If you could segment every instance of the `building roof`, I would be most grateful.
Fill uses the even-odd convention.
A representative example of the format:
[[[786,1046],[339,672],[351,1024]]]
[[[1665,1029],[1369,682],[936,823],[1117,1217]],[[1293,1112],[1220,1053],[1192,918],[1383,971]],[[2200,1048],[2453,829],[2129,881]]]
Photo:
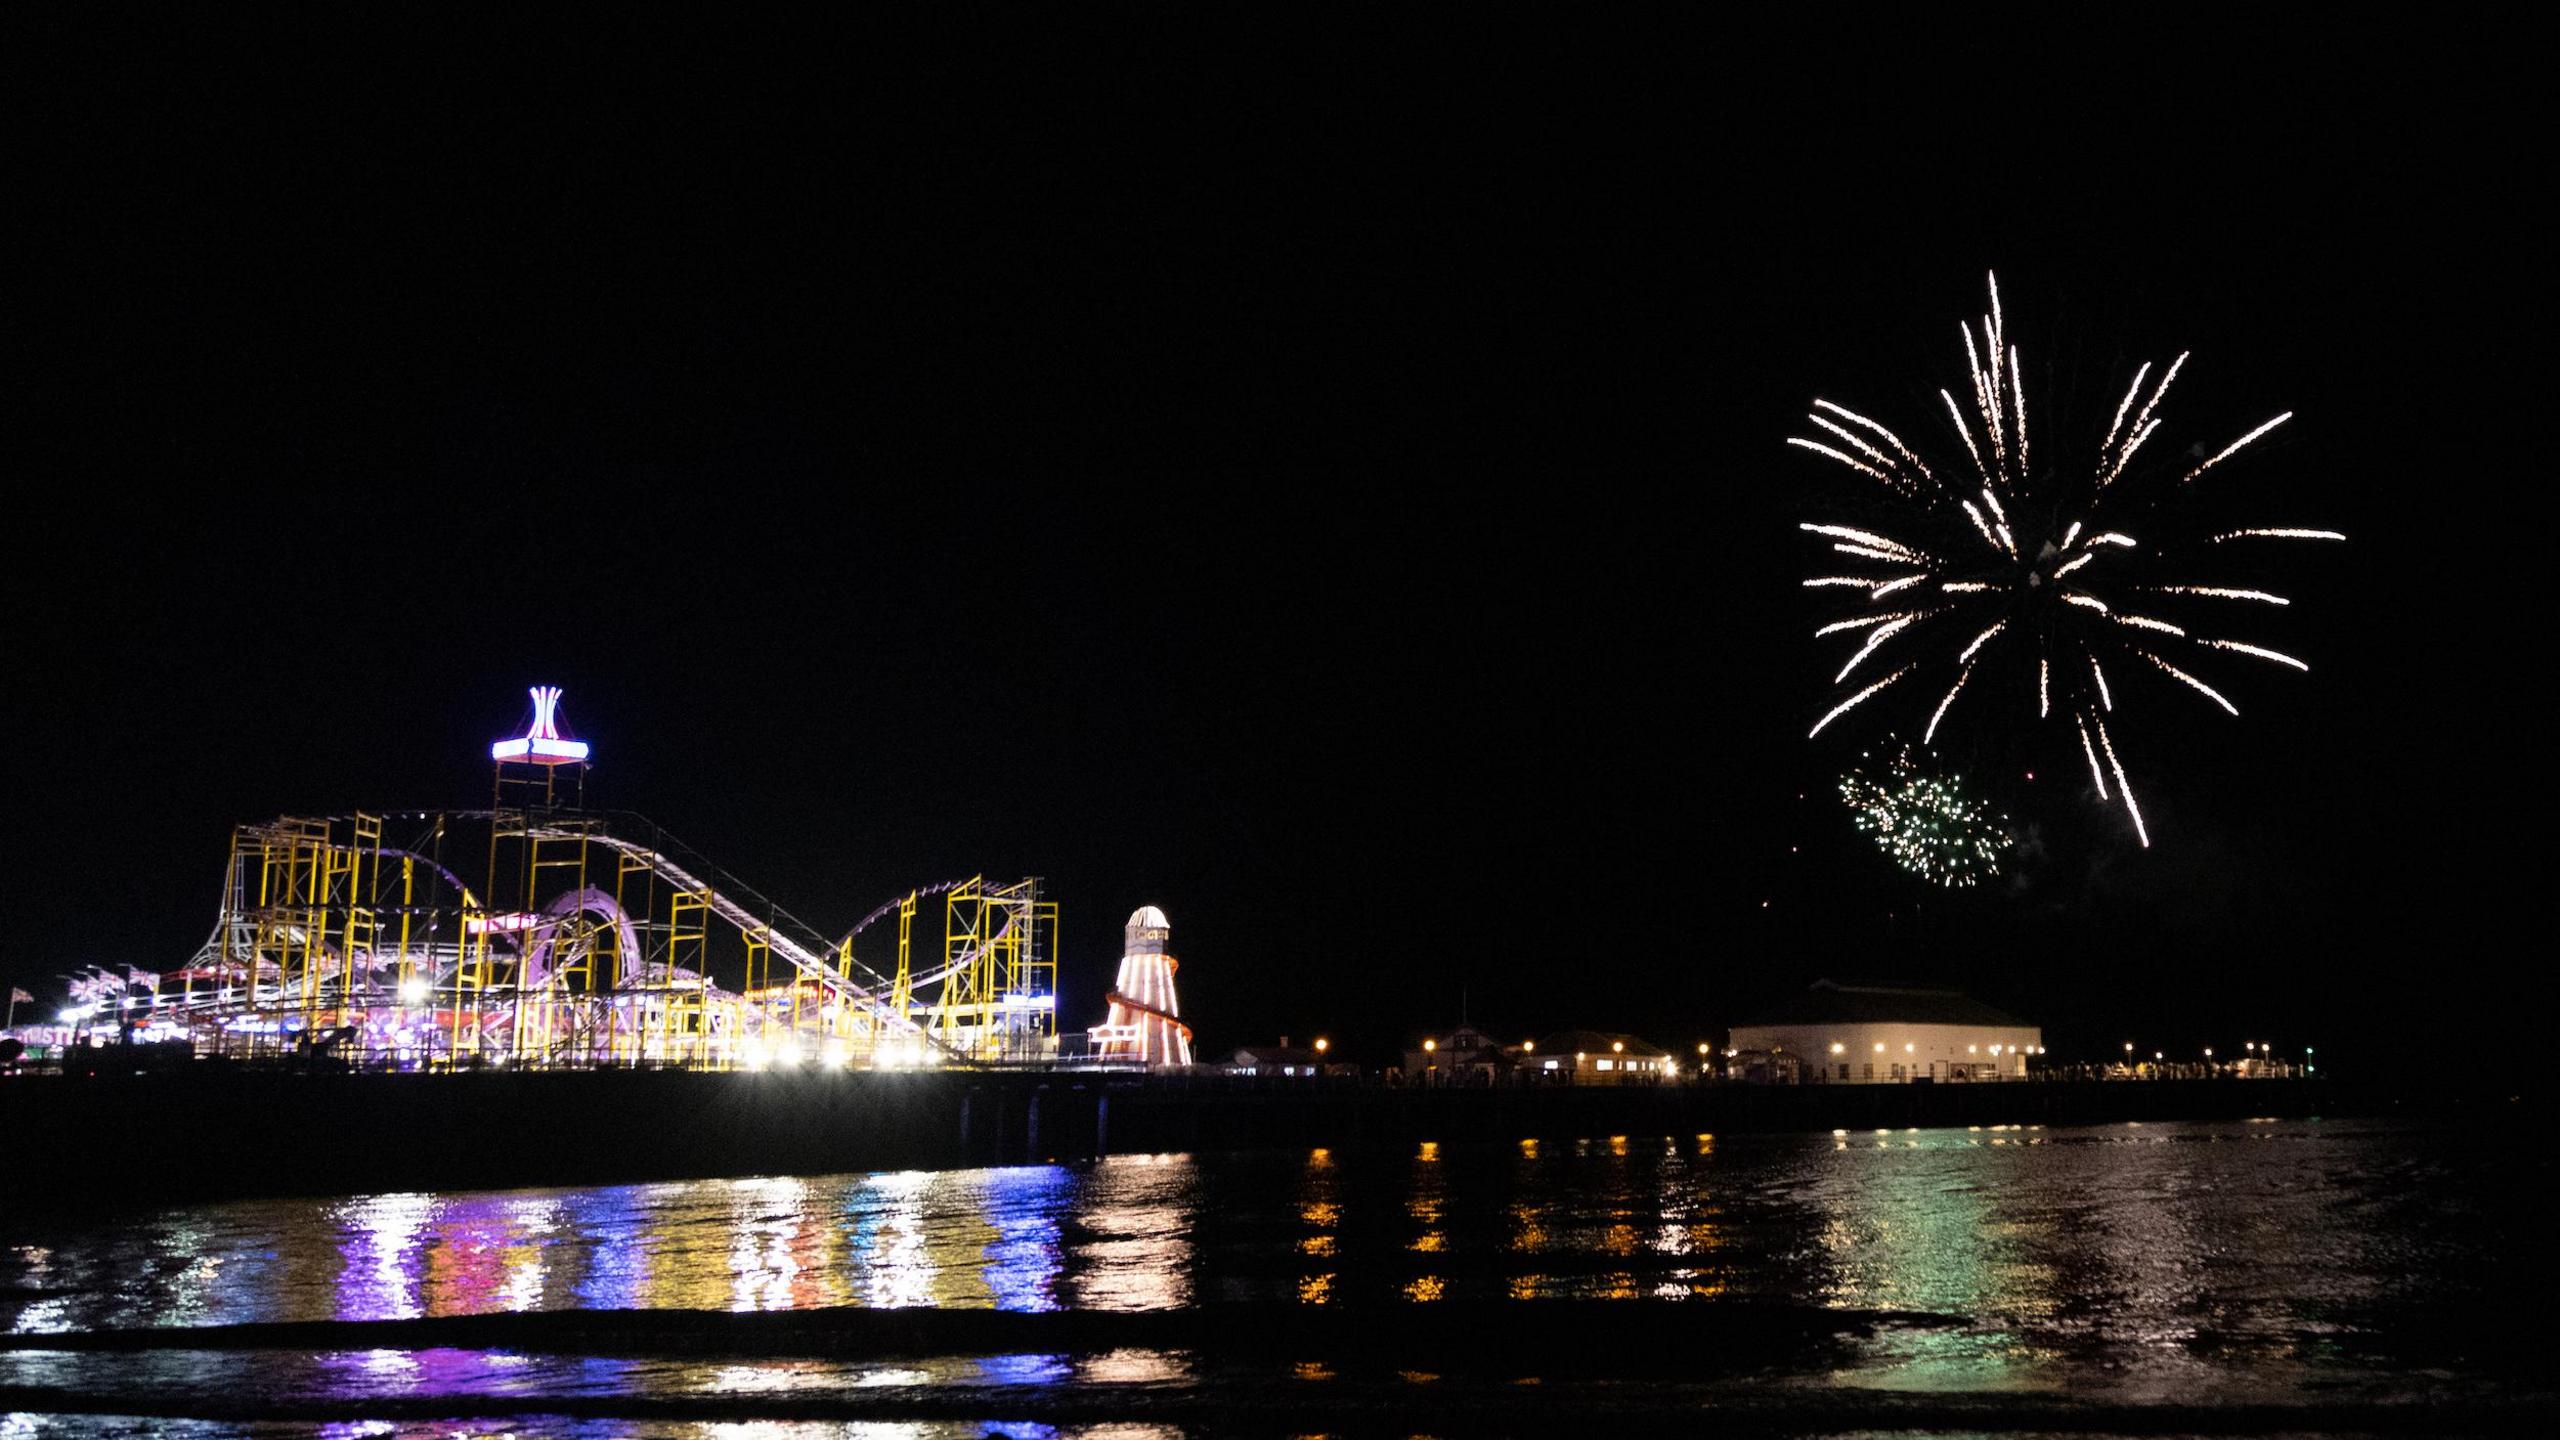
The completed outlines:
[[[1242,1046],[1235,1051],[1233,1064],[1293,1064],[1312,1065],[1326,1063],[1326,1057],[1310,1047],[1271,1044]]]
[[[1745,1022],[1740,1028],[1834,1024],[1925,1024],[2028,1028],[2028,1022],[1950,989],[1840,984],[1827,978],[1818,981],[1806,991]]]
[[[1435,1042],[1439,1050],[1463,1053],[1504,1049],[1506,1042],[1471,1024],[1463,1023],[1449,1029],[1426,1032],[1411,1037],[1403,1047],[1408,1050],[1420,1051],[1426,1039]]]
[[[1631,1034],[1582,1030],[1570,1030],[1539,1039],[1537,1052],[1539,1056],[1553,1057],[1577,1053],[1618,1054],[1648,1058],[1665,1056],[1670,1052]],[[1623,1044],[1623,1053],[1612,1049],[1617,1044]]]
[[[1132,913],[1125,928],[1134,929],[1148,928],[1157,929],[1169,929],[1169,920],[1161,909],[1152,905],[1144,905]]]

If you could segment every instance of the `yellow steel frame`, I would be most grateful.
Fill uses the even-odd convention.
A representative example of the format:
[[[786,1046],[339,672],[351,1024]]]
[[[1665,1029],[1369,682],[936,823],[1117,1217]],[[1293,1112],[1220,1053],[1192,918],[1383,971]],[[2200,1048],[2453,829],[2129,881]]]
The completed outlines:
[[[343,850],[331,845],[332,868],[338,883],[329,899],[343,901],[343,923],[339,930],[340,959],[335,1023],[342,1026],[355,1022],[359,1009],[359,963],[369,962],[379,929],[372,887],[379,883],[382,818],[358,811],[352,822],[352,844]]]
[[[620,956],[617,950],[618,964],[608,986],[615,993],[609,1057],[618,1063],[631,1063],[644,1058],[663,1058],[649,1055],[654,1016],[660,1016],[672,993],[672,976],[663,974],[651,979],[645,955]],[[616,905],[627,916],[638,916],[643,924],[655,915],[657,873],[645,856],[618,851],[614,893]],[[642,877],[638,904],[634,905],[633,877]]]
[[[422,979],[446,1063],[466,1063],[498,1053],[531,1066],[612,1063],[736,1064],[742,1042],[799,1040],[802,1054],[842,1063],[896,1063],[880,1046],[913,1021],[936,1049],[970,1060],[1031,1059],[1054,1046],[1055,1011],[1007,1002],[1009,996],[1056,994],[1059,911],[1032,879],[1001,885],[979,874],[944,891],[944,946],[918,963],[916,927],[925,891],[910,891],[895,902],[896,954],[885,976],[859,965],[851,937],[834,947],[833,978],[777,963],[781,931],[749,921],[732,927],[712,890],[678,878],[659,855],[615,845],[611,859],[597,853],[602,821],[536,808],[557,794],[547,767],[499,767],[492,799],[531,798],[532,805],[494,805],[488,820],[485,891],[444,877],[445,819],[434,819],[434,860],[395,849],[396,873],[384,867],[385,817],[365,812],[333,820],[286,817],[233,830],[213,971],[188,967],[178,1008],[210,1014],[237,1002],[282,1024],[234,1026],[197,1016],[199,1042],[234,1054],[284,1044],[293,1027],[362,1026],[391,1007],[416,1020],[408,993]],[[584,912],[559,917],[547,974],[531,974],[535,917],[546,896],[587,891],[611,864],[613,903],[641,939],[636,951],[622,944],[623,929]],[[713,929],[737,928],[745,955],[746,985],[733,993],[712,980]],[[842,990],[886,986],[872,1003],[846,1003]],[[454,901],[458,887],[460,931],[447,937]]]
[[[919,907],[920,894],[912,891],[899,903],[897,949],[889,1009],[901,1017],[910,1017],[913,996],[912,971],[912,939],[913,923]]]
[[[982,875],[956,885],[945,896],[944,980],[929,1010],[931,1034],[938,1042],[955,1051],[974,1054],[993,996],[987,929],[990,914]]]
[[[563,915],[555,927],[550,951],[555,966],[537,988],[520,958],[516,985],[519,1022],[516,1052],[525,1065],[570,1063],[594,1058],[573,1053],[579,1044],[574,1020],[582,1011],[573,1000],[582,990],[591,994],[599,987],[594,943],[577,943],[565,936],[586,923],[580,914]],[[528,835],[523,910],[534,913],[543,893],[555,891],[574,895],[587,889],[590,823],[552,821]],[[585,1039],[591,1049],[596,1037],[589,1035]]]
[[[665,1060],[678,1061],[706,1058],[710,1036],[707,1016],[709,891],[679,890],[671,893],[664,981],[666,1004],[660,1013],[664,1024],[657,1037]],[[698,980],[691,986],[682,985],[675,972],[683,968],[693,968]]]

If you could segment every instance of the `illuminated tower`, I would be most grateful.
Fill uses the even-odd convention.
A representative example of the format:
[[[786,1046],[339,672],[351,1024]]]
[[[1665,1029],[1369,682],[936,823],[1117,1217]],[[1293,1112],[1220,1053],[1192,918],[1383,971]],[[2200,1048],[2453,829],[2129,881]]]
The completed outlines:
[[[578,816],[591,747],[562,733],[557,710],[562,693],[558,686],[532,686],[530,720],[524,735],[494,742],[489,751],[494,770],[485,889],[475,898],[465,891],[462,955],[453,980],[450,1053],[539,1062],[551,1041],[553,993],[533,994],[536,977],[523,973],[527,941],[537,930],[545,893],[581,893],[589,886],[587,835],[599,822]],[[595,974],[591,964],[570,978],[591,990],[612,988],[619,977]]]
[[[1189,1066],[1192,1062],[1191,1029],[1180,1020],[1174,978],[1179,962],[1165,951],[1170,925],[1163,911],[1151,905],[1134,911],[1126,924],[1124,953],[1115,984],[1108,995],[1108,1021],[1090,1032],[1089,1043],[1096,1059],[1154,1066]]]
[[[511,782],[538,792],[545,806],[556,801],[554,776],[561,766],[571,766],[577,779],[581,797],[590,748],[587,743],[562,735],[556,713],[563,690],[555,686],[531,686],[532,716],[526,735],[493,743],[490,752],[496,766],[501,794]],[[511,772],[510,766],[521,767],[520,772]]]

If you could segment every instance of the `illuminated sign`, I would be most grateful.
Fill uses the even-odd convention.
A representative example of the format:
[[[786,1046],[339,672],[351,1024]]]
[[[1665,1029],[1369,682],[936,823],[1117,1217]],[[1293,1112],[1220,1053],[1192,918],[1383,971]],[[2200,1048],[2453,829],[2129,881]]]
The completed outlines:
[[[556,722],[556,708],[563,691],[557,686],[534,686],[530,691],[534,707],[532,725],[524,737],[497,742],[490,747],[493,760],[550,765],[585,762],[589,754],[588,743],[561,737]]]

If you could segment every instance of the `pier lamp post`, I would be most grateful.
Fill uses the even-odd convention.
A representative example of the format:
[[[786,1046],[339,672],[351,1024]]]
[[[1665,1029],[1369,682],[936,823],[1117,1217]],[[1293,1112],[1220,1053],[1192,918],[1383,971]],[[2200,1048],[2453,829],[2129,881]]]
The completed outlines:
[[[1329,1039],[1322,1037],[1317,1037],[1313,1043],[1317,1053],[1321,1055],[1329,1050]]]

